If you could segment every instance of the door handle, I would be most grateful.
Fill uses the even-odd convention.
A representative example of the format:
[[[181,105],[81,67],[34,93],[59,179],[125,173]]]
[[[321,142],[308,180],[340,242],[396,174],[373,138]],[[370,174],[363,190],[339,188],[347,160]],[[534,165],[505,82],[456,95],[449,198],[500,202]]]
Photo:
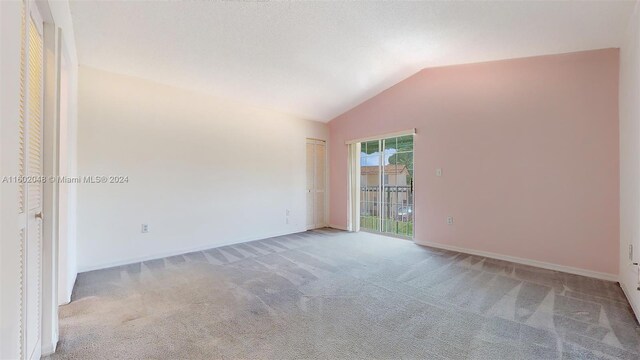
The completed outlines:
[[[42,220],[43,219],[43,215],[42,212],[39,212],[35,214],[35,218],[38,219]]]

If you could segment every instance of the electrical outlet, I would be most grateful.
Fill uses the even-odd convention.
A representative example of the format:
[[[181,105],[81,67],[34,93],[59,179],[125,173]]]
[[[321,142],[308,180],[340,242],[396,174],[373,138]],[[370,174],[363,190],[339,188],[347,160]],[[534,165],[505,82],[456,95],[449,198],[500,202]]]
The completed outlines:
[[[453,217],[452,216],[448,216],[446,220],[447,224],[449,225],[453,225],[454,221]]]
[[[142,224],[141,228],[141,232],[144,233],[148,233],[149,231],[149,225],[147,224]]]

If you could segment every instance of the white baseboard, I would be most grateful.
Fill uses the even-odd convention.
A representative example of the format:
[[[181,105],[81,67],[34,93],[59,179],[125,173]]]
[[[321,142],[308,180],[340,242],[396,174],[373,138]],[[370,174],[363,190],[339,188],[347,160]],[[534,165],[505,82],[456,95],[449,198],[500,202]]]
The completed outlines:
[[[119,266],[133,264],[145,261],[159,259],[167,257],[216,248],[264,239],[280,236],[288,235],[306,231],[306,228],[299,228],[291,231],[269,234],[262,235],[255,237],[234,240],[226,242],[213,244],[207,244],[195,247],[186,248],[165,252],[158,253],[151,255],[136,257],[95,265],[83,267],[79,269],[78,273],[104,269]]]
[[[68,288],[65,291],[64,298],[59,301],[58,306],[65,305],[71,302],[71,298],[75,284],[77,277],[78,272],[74,272],[73,274],[72,281],[68,284]]]
[[[329,227],[332,228],[345,231],[347,231],[349,230],[345,227],[333,224],[329,224]]]
[[[55,353],[57,347],[58,339],[58,334],[55,334],[55,338],[52,341],[52,343],[42,343],[41,354],[42,357],[50,355],[54,353]]]
[[[415,241],[416,244],[431,247],[454,251],[474,255],[501,260],[557,271],[569,273],[609,281],[618,282],[618,275],[594,271],[578,268],[550,263],[500,254],[465,248],[443,244],[433,242]]]
[[[619,284],[623,291],[628,302],[632,308],[632,309],[639,323],[640,321],[640,308],[637,307],[632,300],[626,287],[623,282],[619,282]]]
[[[69,285],[68,293],[69,295],[68,301],[67,303],[71,301],[71,296],[73,292],[73,290],[75,286],[75,281],[76,283],[78,273],[77,270],[73,273],[73,277],[72,280]]]

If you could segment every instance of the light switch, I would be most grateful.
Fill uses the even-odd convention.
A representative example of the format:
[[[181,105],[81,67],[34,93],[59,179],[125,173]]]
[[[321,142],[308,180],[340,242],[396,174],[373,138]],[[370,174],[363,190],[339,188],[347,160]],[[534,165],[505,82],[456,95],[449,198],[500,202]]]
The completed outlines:
[[[437,168],[436,171],[436,176],[441,177],[442,175],[442,170],[441,168]]]

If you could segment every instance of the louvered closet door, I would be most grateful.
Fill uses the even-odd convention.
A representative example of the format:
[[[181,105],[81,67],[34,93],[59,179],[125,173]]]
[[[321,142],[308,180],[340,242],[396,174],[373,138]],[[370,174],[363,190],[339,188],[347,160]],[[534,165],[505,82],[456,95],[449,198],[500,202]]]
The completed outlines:
[[[306,152],[307,166],[306,164],[307,182],[307,229],[313,229],[325,226],[325,200],[326,166],[326,146],[324,141],[307,139]]]
[[[306,180],[307,184],[306,189],[307,190],[306,197],[306,206],[307,210],[306,223],[306,229],[313,229],[315,225],[315,215],[314,211],[315,193],[315,154],[315,147],[314,143],[307,141],[306,148]]]
[[[325,188],[326,168],[325,157],[326,159],[325,148],[325,142],[319,142],[315,144],[315,199],[314,204],[315,228],[325,227]]]
[[[19,150],[21,163],[19,168],[20,176],[26,176],[27,183],[20,186],[19,193],[19,209],[22,221],[20,225],[22,278],[21,279],[22,302],[21,311],[21,359],[39,359],[41,352],[41,324],[42,230],[43,183],[37,179],[43,175],[43,61],[43,22],[34,4],[29,2],[23,13],[23,36],[21,76],[19,134],[20,144]]]

